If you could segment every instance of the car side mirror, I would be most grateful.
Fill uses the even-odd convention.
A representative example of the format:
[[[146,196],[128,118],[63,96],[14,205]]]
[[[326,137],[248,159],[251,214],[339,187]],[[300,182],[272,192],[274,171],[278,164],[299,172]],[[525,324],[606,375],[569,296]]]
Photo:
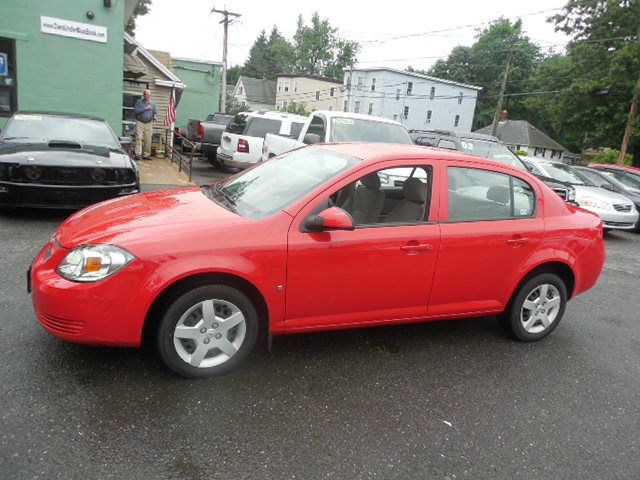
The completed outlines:
[[[602,184],[601,187],[605,189],[613,192],[617,192],[617,190],[613,185],[606,183],[604,184]]]
[[[303,143],[309,145],[322,142],[321,141],[321,139],[320,135],[312,133],[307,133],[303,139]]]
[[[307,231],[318,232],[336,230],[345,230],[350,231],[355,229],[353,219],[349,213],[338,207],[330,207],[316,215],[312,215],[307,218],[304,223],[304,227]]]

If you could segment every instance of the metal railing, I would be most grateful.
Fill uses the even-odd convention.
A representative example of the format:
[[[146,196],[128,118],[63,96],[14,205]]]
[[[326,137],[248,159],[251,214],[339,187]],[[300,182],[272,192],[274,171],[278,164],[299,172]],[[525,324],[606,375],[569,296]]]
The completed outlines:
[[[185,171],[188,175],[190,182],[192,179],[192,173],[193,159],[196,148],[196,144],[174,131],[173,138],[174,143],[177,138],[181,139],[182,151],[176,150],[171,142],[172,139],[171,132],[167,129],[165,145],[166,155],[172,163],[176,163],[178,166],[179,172]],[[184,150],[186,146],[190,150],[186,156]]]

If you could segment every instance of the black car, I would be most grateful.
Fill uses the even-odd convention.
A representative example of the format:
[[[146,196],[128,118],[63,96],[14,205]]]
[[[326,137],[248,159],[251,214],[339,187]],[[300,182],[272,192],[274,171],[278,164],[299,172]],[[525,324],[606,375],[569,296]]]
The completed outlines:
[[[528,170],[539,178],[567,202],[574,203],[575,199],[575,189],[568,184],[542,175],[528,162],[519,157],[514,153],[496,137],[484,134],[468,132],[460,132],[449,130],[410,130],[409,133],[415,144],[455,150],[505,163],[519,168]]]
[[[138,166],[124,150],[118,138],[108,124],[100,118],[62,113],[18,112],[11,117],[0,134],[0,207],[32,207],[77,209],[103,200],[140,192]]]

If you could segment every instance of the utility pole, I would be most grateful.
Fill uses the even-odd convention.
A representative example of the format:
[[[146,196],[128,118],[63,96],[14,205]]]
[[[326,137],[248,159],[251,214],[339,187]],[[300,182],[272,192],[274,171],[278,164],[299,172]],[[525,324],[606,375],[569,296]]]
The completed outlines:
[[[632,129],[636,114],[638,104],[640,97],[640,74],[636,83],[635,90],[632,100],[631,105],[629,112],[626,126],[619,154],[618,164],[624,164],[628,145],[629,138],[631,134]]]
[[[497,135],[498,124],[501,112],[506,86],[509,70],[510,64],[512,57],[514,47],[515,37],[513,37],[510,42],[510,46],[503,76],[502,83],[497,106],[495,112],[492,130],[492,137]]]
[[[230,22],[229,17],[240,17],[241,15],[237,13],[230,12],[225,9],[223,10],[219,10],[214,7],[211,11],[211,13],[220,13],[224,17],[219,23],[224,24],[223,47],[223,65],[221,79],[221,97],[220,108],[222,113],[226,113],[226,84],[227,62],[227,50],[228,30],[228,26]]]
[[[351,104],[350,106],[351,98],[351,87],[352,83],[353,65],[353,60],[350,65],[348,81],[347,86],[347,111],[351,112]],[[343,109],[344,111],[344,106]]]

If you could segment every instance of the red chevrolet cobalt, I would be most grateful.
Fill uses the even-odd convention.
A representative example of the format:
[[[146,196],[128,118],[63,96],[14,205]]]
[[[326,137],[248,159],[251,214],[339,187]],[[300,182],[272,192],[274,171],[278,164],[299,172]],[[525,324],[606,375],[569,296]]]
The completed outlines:
[[[138,346],[143,337],[153,338],[165,365],[184,377],[203,377],[226,372],[238,366],[254,347],[260,331],[273,335],[497,314],[501,324],[519,341],[536,341],[548,335],[560,322],[568,300],[595,285],[605,260],[600,218],[568,204],[528,172],[490,160],[427,147],[373,144],[328,144],[294,150],[213,185],[147,193],[101,203],[76,213],[64,222],[35,259],[29,274],[37,317],[46,330],[66,340],[92,344]]]

